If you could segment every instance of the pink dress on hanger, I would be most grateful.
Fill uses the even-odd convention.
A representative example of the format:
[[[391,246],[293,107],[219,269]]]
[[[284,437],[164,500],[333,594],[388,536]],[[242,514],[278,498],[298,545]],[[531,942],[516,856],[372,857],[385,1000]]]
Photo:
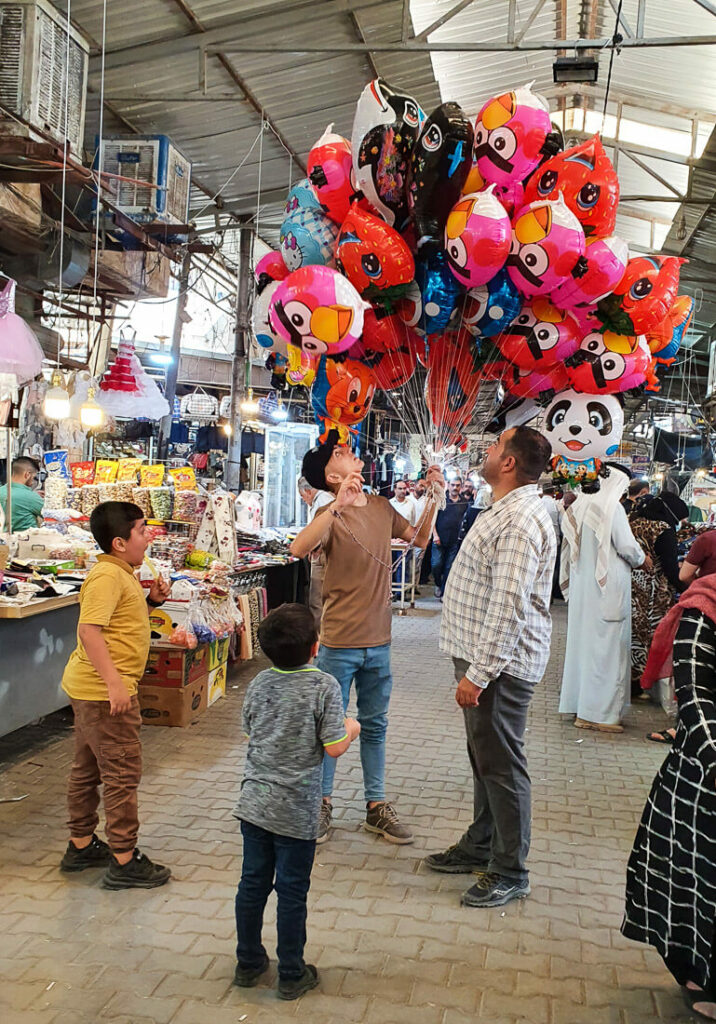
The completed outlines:
[[[7,375],[17,378],[13,383],[19,386],[25,384],[40,374],[42,369],[43,352],[34,333],[22,318],[14,312],[15,305],[14,298],[16,281],[9,279],[0,293],[0,379]]]

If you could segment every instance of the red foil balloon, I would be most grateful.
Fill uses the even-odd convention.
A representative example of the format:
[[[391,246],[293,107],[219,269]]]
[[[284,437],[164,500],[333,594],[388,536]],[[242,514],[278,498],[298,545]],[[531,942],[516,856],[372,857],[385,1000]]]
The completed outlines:
[[[503,332],[495,337],[494,341],[504,357],[522,370],[545,369],[565,360],[577,351],[582,335],[575,319],[568,313],[558,309],[545,299],[534,299],[531,305],[525,305],[519,314]]]
[[[567,206],[581,223],[586,236],[600,238],[613,234],[615,225],[620,192],[617,174],[603,147],[599,135],[550,158],[541,165],[530,178],[525,188],[525,204],[547,200],[557,200],[561,192]]]
[[[597,304],[598,313],[603,324],[608,330],[627,335],[637,335],[654,330],[665,319],[675,302],[679,284],[680,266],[686,261],[678,257],[666,256],[639,256],[629,260],[624,276],[611,294]]]
[[[507,391],[517,397],[534,399],[542,402],[551,400],[555,394],[569,387],[569,379],[565,367],[561,364],[556,364],[551,367],[526,371],[510,364],[507,372],[502,378],[502,382]]]
[[[336,266],[362,295],[406,285],[413,280],[415,269],[414,259],[407,244],[396,230],[379,218],[354,204],[343,221],[336,247]]]
[[[365,310],[363,334],[360,340],[350,351],[351,358],[356,359],[368,366],[372,372],[378,387],[384,390],[392,390],[406,383],[413,375],[416,364],[416,350],[421,343],[424,349],[425,342],[396,315],[378,317],[373,309]]]
[[[472,337],[465,329],[454,332],[450,331],[430,337],[427,349],[426,401],[435,428],[439,445],[453,444],[469,421],[477,399],[482,377],[476,365],[475,357],[476,353]]]
[[[660,386],[655,374],[655,363],[644,338],[627,337],[606,331],[589,333],[582,341],[579,351],[568,366],[569,386],[576,391],[591,394],[618,393],[636,388],[647,382],[647,391],[658,391]]]
[[[309,153],[307,165],[308,178],[315,194],[327,215],[338,224],[342,223],[350,208],[351,201],[355,193],[352,183],[352,156],[350,143],[344,138],[332,132],[332,123]]]

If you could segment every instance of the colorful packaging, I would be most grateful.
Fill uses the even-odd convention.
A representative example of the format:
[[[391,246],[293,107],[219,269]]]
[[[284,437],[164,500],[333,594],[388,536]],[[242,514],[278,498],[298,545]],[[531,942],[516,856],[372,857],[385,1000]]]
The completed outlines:
[[[49,477],[59,477],[71,483],[71,476],[69,467],[68,450],[53,450],[45,453],[44,458],[44,462],[47,473]]]
[[[196,492],[187,490],[180,490],[175,493],[173,517],[176,521],[191,523],[198,523],[197,507],[198,499],[198,495]]]
[[[175,489],[178,491],[185,490],[196,491],[196,478],[194,469],[188,466],[175,469],[170,469],[169,473],[173,480]]]
[[[116,481],[118,468],[118,462],[114,460],[101,459],[96,461],[94,483],[98,485],[101,484],[111,484]]]
[[[137,474],[141,466],[141,460],[138,458],[121,458],[118,463],[117,482],[128,482],[134,484],[137,482]]]
[[[72,480],[72,487],[77,488],[94,483],[95,469],[95,464],[92,460],[85,462],[76,462],[70,463],[70,468]]]
[[[164,481],[165,467],[161,464],[141,466],[139,470],[140,487],[161,487]]]

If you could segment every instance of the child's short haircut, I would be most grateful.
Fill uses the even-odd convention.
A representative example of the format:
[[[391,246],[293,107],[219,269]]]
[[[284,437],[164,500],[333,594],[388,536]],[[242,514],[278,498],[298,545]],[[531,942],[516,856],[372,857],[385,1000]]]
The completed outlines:
[[[291,670],[309,662],[313,647],[318,637],[313,614],[306,606],[295,603],[283,604],[268,614],[258,627],[258,638],[263,651],[278,669]]]
[[[115,538],[128,540],[135,523],[144,518],[144,513],[140,507],[134,503],[121,501],[109,501],[98,504],[92,512],[90,518],[90,531],[104,553],[110,554],[112,550],[112,543]]]

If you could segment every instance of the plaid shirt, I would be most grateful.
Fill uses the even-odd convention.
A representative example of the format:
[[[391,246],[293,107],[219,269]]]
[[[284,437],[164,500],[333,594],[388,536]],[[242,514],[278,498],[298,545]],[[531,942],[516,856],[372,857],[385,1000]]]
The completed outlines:
[[[470,663],[465,676],[483,689],[504,671],[526,681],[540,681],[550,653],[551,623],[549,608],[556,551],[555,533],[548,511],[538,493],[536,484],[516,488],[479,515],[464,541],[450,571],[444,593],[440,641],[441,649]]]

